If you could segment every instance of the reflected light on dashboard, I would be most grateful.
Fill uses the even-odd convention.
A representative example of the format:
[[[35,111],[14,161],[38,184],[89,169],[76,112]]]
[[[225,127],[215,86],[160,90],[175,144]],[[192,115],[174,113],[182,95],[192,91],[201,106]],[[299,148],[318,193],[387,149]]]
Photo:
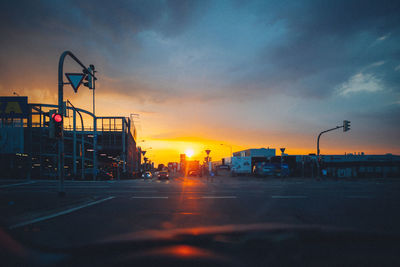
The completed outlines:
[[[201,249],[192,246],[184,245],[176,245],[178,246],[173,246],[162,249],[162,253],[168,254],[172,256],[184,258],[194,258],[209,257],[213,255],[211,252]]]

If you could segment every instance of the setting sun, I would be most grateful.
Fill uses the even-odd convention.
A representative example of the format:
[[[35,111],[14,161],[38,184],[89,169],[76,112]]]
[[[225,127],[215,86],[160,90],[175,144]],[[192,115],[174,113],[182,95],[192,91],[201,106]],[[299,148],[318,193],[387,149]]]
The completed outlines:
[[[187,157],[191,157],[195,154],[194,153],[193,149],[190,148],[186,150],[185,153]]]

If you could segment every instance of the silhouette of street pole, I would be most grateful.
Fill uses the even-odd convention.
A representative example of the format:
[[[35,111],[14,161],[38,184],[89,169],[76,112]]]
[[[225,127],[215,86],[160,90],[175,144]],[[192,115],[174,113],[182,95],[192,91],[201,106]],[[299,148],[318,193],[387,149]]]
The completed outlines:
[[[63,88],[64,84],[70,84],[68,83],[64,83],[63,77],[64,73],[63,69],[64,65],[64,61],[67,56],[71,58],[82,67],[84,72],[88,76],[90,75],[93,81],[97,79],[94,75],[94,67],[92,64],[88,69],[71,51],[64,51],[61,55],[59,59],[58,70],[58,114],[61,114],[61,116],[64,116],[63,94]],[[61,136],[58,140],[58,166],[59,188],[59,196],[65,196],[64,187],[64,143],[63,124],[62,127]],[[95,158],[96,152],[96,141],[97,137],[96,132],[96,119],[94,116],[94,146],[93,144],[94,149],[93,153],[94,153],[93,171],[94,179],[96,176],[95,172],[96,166],[96,162]]]
[[[344,133],[345,132],[349,130],[350,130],[350,121],[346,120],[344,120],[343,123],[343,125],[339,126],[337,126],[334,128],[329,129],[321,132],[318,136],[317,141],[317,174],[316,176],[318,180],[320,176],[320,150],[319,146],[320,140],[321,135],[328,132],[339,129],[339,128],[343,128]]]

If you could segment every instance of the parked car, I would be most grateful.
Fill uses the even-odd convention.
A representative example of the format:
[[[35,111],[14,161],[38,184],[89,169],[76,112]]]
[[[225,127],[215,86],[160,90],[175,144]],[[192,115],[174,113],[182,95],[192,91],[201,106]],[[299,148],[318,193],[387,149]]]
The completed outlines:
[[[263,162],[259,162],[255,164],[253,168],[253,173],[257,176],[275,176],[276,174],[276,167],[274,164]]]
[[[280,169],[280,176],[283,177],[288,177],[290,173],[290,170],[288,164],[284,163],[283,163]]]

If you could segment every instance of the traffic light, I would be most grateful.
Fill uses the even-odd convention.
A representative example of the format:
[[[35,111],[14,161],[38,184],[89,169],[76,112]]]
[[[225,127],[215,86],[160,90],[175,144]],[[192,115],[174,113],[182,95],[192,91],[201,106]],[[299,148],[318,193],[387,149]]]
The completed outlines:
[[[90,89],[94,89],[94,80],[92,75],[88,73],[91,72],[90,73],[94,74],[94,65],[90,65],[88,69],[83,69],[83,73],[85,74],[84,83],[82,84]],[[89,72],[88,71],[89,69]]]
[[[53,118],[54,114],[56,114],[57,110],[50,110],[49,113],[49,122],[45,124],[48,125],[49,129],[49,138],[55,138],[55,124]]]
[[[63,117],[61,114],[55,113],[51,115],[52,124],[54,125],[53,129],[54,133],[54,138],[61,138],[63,135]]]
[[[350,130],[350,121],[346,120],[344,120],[343,123],[343,132],[345,132],[349,130]]]

